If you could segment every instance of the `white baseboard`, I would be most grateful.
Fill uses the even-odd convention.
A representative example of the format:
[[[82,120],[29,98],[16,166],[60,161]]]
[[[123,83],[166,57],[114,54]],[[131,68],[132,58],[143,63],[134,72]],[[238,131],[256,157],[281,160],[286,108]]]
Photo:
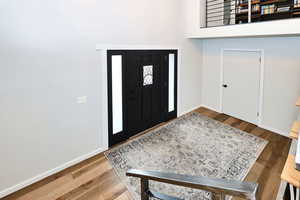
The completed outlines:
[[[221,113],[219,109],[216,109],[206,105],[202,104],[199,106],[202,107],[207,108],[216,112],[217,112]]]
[[[0,191],[0,198],[2,198],[12,193],[24,188],[41,180],[45,178],[61,171],[65,169],[81,162],[98,154],[105,151],[104,149],[100,148],[92,152],[79,157],[53,169],[45,172],[34,177],[24,181],[18,184],[6,189],[2,191]]]
[[[258,124],[258,127],[260,127],[264,129],[268,130],[283,136],[288,137],[288,133],[287,133],[284,131],[268,126],[262,124]],[[207,108],[216,112],[220,112],[219,110],[203,104],[200,106],[203,107]]]
[[[55,168],[51,170],[45,172],[34,177],[24,181],[18,184],[8,188],[2,191],[0,191],[0,198],[2,198],[8,195],[26,187],[39,181],[52,175],[61,171],[65,169],[81,162],[100,153],[105,151],[105,149],[104,148],[100,148],[98,149],[85,155],[79,157],[62,165]],[[200,107],[200,105],[188,110],[181,113],[180,112],[180,116],[190,112]]]
[[[180,113],[178,117],[179,117],[193,111],[201,107],[201,105],[197,105],[199,106],[196,106],[192,108],[187,110]]]
[[[260,124],[259,127],[260,127],[267,130],[271,131],[280,135],[287,137],[289,136],[288,133],[287,133],[284,131],[274,128]]]
[[[45,172],[32,178],[31,178],[11,187],[6,189],[2,191],[0,191],[0,198],[2,198],[12,193],[24,188],[41,180],[45,178],[61,171],[65,169],[81,162],[100,153],[105,151],[105,149],[101,148],[98,149],[85,155],[79,157],[53,169]],[[198,108],[203,107],[210,109],[214,111],[219,112],[218,110],[209,106],[202,104],[200,105],[185,111],[181,112],[179,116],[181,116],[188,113],[193,111]],[[263,125],[258,126],[265,129],[266,129],[284,136],[288,136],[288,134],[283,131],[270,127]]]

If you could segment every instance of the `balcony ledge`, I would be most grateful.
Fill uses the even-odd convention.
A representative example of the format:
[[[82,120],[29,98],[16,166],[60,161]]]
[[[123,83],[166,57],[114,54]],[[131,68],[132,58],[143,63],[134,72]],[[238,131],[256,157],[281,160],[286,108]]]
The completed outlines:
[[[275,21],[261,22],[246,24],[229,25],[225,26],[206,28],[199,28],[195,27],[188,31],[187,38],[209,39],[210,38],[224,38],[247,37],[269,37],[292,36],[300,36],[300,18],[294,19],[277,20]]]

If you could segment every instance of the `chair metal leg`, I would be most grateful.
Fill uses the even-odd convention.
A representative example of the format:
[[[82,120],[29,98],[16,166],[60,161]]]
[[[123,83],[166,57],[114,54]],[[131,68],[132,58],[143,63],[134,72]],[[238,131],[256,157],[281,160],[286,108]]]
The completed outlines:
[[[149,200],[149,192],[148,194],[149,190],[149,180],[145,179],[141,179],[141,200]]]
[[[225,200],[226,196],[226,194],[225,196],[222,192],[220,195],[220,200]]]
[[[294,188],[292,184],[289,184],[290,192],[290,196],[291,194],[290,198],[291,200],[295,200],[294,193]]]

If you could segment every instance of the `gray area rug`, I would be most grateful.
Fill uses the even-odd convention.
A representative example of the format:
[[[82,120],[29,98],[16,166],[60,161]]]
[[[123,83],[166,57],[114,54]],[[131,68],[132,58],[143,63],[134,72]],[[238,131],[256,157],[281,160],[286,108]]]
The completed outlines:
[[[132,194],[134,199],[140,199],[140,180],[137,178],[126,177],[125,173],[129,169],[136,169],[175,173],[199,176],[214,177],[226,179],[243,180],[267,144],[267,141],[253,135],[232,127],[226,125],[195,112],[186,115],[148,133],[108,151],[106,155],[113,167],[116,173],[125,184]],[[209,200],[212,195],[208,192],[154,182],[150,181],[150,188],[155,191],[186,199]]]

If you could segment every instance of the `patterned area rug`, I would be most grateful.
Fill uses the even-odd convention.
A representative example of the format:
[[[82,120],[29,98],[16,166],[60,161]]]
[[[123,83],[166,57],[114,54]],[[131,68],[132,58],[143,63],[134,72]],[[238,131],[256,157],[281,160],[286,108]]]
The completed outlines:
[[[197,113],[190,113],[146,134],[117,147],[107,152],[106,155],[113,167],[116,173],[125,184],[132,194],[134,199],[140,199],[140,180],[137,178],[126,177],[125,173],[129,169],[136,169],[175,173],[199,176],[214,177],[226,179],[243,180],[267,144],[266,140],[260,138],[224,124]],[[155,191],[186,199],[210,200],[212,195],[208,192],[154,182],[150,182],[150,188]]]

